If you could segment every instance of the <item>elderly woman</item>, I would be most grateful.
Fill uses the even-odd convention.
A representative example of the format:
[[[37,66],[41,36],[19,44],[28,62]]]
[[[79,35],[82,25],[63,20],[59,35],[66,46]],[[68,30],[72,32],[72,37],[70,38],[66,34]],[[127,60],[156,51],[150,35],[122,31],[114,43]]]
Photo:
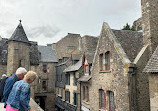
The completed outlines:
[[[7,103],[6,111],[35,111],[31,109],[29,105],[30,97],[30,87],[29,83],[30,84],[37,78],[37,74],[35,72],[31,71],[29,71],[24,77],[24,79],[19,81],[15,83],[10,93],[8,98]]]

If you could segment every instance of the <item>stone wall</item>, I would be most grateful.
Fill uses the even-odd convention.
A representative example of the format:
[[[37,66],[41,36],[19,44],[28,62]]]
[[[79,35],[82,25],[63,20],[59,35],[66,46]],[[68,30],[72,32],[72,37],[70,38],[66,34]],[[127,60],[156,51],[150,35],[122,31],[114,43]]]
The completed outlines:
[[[106,29],[108,30],[102,30],[102,31],[97,48],[96,55],[94,59],[93,65],[92,68],[92,85],[91,85],[89,90],[90,100],[90,110],[94,111],[98,111],[99,109],[99,89],[101,89],[105,91],[106,94],[109,90],[110,91],[114,92],[114,98],[115,110],[118,111],[128,111],[130,110],[129,95],[129,90],[128,83],[129,85],[128,76],[128,64],[125,65],[123,62],[123,54],[119,53],[119,48],[115,45],[113,40],[109,39],[111,38],[109,37],[114,35],[109,30],[111,29]],[[108,51],[110,51],[110,70],[100,71],[99,58],[99,54],[107,52]],[[108,104],[107,106],[107,110],[109,110],[108,108]],[[108,98],[106,102],[108,103]],[[109,34],[110,32],[111,34],[111,35]],[[107,31],[109,32],[106,32]]]
[[[7,74],[7,66],[5,65],[0,65],[0,79],[2,75],[3,74]],[[9,75],[9,74],[8,73],[8,75]]]
[[[157,14],[158,8],[158,1],[156,0],[141,0],[142,8],[142,26],[144,37],[144,43],[145,45],[150,44],[152,45],[150,45],[151,55],[154,52],[157,46],[158,42],[158,27],[157,29],[158,25],[158,12]]]
[[[70,53],[75,50],[79,48],[79,39],[81,38],[80,34],[74,34],[68,33],[68,35],[63,38],[55,44],[52,45],[53,49],[56,51],[58,59],[62,57],[63,57],[64,54],[69,53]]]
[[[29,44],[21,42],[10,41],[8,44],[8,55],[7,70],[7,74],[11,74],[15,73],[15,72],[21,63],[21,67],[25,67],[27,71],[28,70],[30,69],[30,58],[29,51],[30,53],[30,48]]]
[[[45,101],[46,105],[45,103],[46,109],[48,109],[50,111],[54,111],[55,107],[55,83],[56,67],[55,69],[56,63],[41,63],[37,66],[32,66],[31,69],[32,70],[36,72],[37,72],[38,76],[38,80],[37,78],[36,80],[32,85],[32,86],[34,90],[34,93],[35,101],[37,97],[44,97],[45,99]],[[44,71],[43,73],[43,65],[47,65],[47,70],[46,74]],[[43,84],[44,80],[46,83],[46,89],[43,88]],[[50,104],[47,103],[52,103]]]
[[[150,56],[149,58],[150,48],[148,46],[144,46],[146,47],[143,47],[139,54],[137,56],[134,62],[135,63],[137,68],[136,71],[135,75],[132,77],[135,78],[135,83],[136,87],[135,92],[136,93],[135,98],[135,110],[138,111],[150,111],[150,104],[149,89],[149,85],[148,74],[144,73],[143,74],[143,69],[144,69],[146,65],[149,60]]]
[[[158,74],[149,74],[149,83],[150,97],[150,103],[151,111],[157,111],[158,109]]]
[[[137,19],[137,20],[133,22],[133,27],[134,27],[136,31],[141,31],[142,29],[142,18],[141,18]]]

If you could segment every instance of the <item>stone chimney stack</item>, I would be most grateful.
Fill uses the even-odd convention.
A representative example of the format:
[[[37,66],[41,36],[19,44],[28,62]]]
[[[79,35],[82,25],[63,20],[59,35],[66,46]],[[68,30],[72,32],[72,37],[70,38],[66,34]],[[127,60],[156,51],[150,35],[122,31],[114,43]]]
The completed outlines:
[[[152,54],[155,50],[158,45],[158,0],[141,0],[142,12],[142,22],[143,36],[144,38],[143,39],[144,45],[150,44],[149,45],[151,53]]]

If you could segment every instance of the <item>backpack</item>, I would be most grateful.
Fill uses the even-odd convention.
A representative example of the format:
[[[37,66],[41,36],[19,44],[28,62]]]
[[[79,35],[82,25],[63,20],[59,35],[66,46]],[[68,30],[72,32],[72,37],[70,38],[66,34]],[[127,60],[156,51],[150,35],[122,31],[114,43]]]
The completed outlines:
[[[2,79],[1,78],[0,85],[0,97],[3,97],[3,92],[6,80],[9,78],[7,77]]]

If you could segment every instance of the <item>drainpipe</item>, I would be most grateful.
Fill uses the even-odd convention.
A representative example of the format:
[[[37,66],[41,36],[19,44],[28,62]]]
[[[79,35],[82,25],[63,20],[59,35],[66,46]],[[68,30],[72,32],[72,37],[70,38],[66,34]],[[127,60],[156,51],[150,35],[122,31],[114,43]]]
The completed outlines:
[[[129,80],[130,88],[128,89],[130,89],[129,93],[130,91],[130,105],[131,103],[130,107],[131,105],[130,111],[135,111],[135,107],[134,104],[135,106],[134,101],[134,94],[133,89],[136,90],[133,88],[137,88],[133,85],[133,82],[136,82],[132,80],[134,79],[133,78],[136,73],[136,68],[134,64],[132,64],[132,68],[130,65],[129,69],[128,74],[129,72],[129,78],[130,82]],[[134,84],[135,84],[136,83],[134,83]]]
[[[80,111],[81,111],[81,99],[82,101],[81,92],[81,81],[79,82],[80,86]]]

